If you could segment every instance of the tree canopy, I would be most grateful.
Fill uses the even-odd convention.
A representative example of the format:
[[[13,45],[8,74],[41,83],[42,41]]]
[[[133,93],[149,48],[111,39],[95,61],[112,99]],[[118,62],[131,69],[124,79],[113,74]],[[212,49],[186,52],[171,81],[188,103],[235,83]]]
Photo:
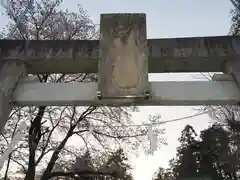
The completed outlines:
[[[192,126],[188,125],[184,128],[179,139],[180,145],[177,149],[176,157],[169,162],[169,169],[158,168],[160,169],[155,175],[154,180],[168,180],[171,176],[171,179],[175,180],[187,178],[209,178],[213,180],[236,180],[239,178],[237,172],[240,170],[233,165],[236,160],[236,156],[231,150],[231,144],[230,133],[219,124],[214,124],[206,129],[201,131],[200,135],[198,136]]]

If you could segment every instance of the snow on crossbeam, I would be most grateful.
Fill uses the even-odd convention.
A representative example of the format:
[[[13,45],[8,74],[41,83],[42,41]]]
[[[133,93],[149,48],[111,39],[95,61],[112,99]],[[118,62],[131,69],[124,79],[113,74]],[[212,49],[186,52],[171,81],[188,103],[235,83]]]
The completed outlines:
[[[191,105],[232,105],[240,102],[240,93],[236,85],[233,81],[201,81],[175,82],[170,81],[170,82],[149,82],[152,97],[148,100],[138,99],[108,99],[98,100],[96,96],[97,84],[93,83],[78,83],[74,84],[58,83],[54,84],[44,83],[25,83],[18,86],[13,95],[12,101],[17,105],[25,106],[26,105],[32,105],[36,106],[41,105],[57,105],[55,106],[70,105],[84,106],[93,105],[126,106],[134,104],[138,106],[155,105],[174,106]]]
[[[236,36],[217,36],[215,37],[194,37],[184,38],[150,39],[147,40],[149,73],[174,72],[223,72],[222,68],[224,59],[240,59],[240,37]],[[0,55],[1,59],[16,60],[26,63],[29,73],[98,73],[99,46],[99,40],[32,40],[28,41],[20,40],[0,40]]]

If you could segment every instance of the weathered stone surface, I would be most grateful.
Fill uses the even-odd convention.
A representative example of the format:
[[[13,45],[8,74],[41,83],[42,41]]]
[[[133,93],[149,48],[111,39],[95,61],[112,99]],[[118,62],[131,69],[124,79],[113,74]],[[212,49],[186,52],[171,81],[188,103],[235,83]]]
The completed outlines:
[[[100,22],[100,30],[101,34],[100,45],[99,73],[99,89],[102,94],[103,98],[108,97],[120,98],[126,96],[140,97],[144,97],[146,92],[148,91],[148,65],[146,30],[146,14],[102,14]]]
[[[222,72],[222,64],[223,60],[240,59],[240,37],[236,36],[219,36],[215,37],[196,37],[182,38],[160,39],[147,39],[148,59],[149,73],[174,72]],[[0,40],[0,58],[8,60],[13,60],[17,59],[26,62],[28,65],[28,73],[68,73],[91,72],[95,73],[98,72],[99,46],[99,40],[57,40],[53,41],[49,40],[36,41],[10,40]]]

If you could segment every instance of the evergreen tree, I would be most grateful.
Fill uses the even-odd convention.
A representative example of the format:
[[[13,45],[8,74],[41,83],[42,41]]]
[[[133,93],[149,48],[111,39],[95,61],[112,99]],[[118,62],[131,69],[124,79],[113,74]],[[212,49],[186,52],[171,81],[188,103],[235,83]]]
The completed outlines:
[[[235,156],[230,153],[231,141],[229,132],[222,127],[220,124],[215,124],[210,127],[202,131],[198,139],[196,133],[192,126],[188,125],[183,130],[179,139],[180,145],[177,149],[177,153],[175,158],[169,161],[170,168],[168,169],[159,168],[158,172],[155,175],[154,180],[168,180],[171,176],[170,180],[175,180],[189,178],[209,178],[212,180],[237,180],[237,168],[233,166],[235,160]]]

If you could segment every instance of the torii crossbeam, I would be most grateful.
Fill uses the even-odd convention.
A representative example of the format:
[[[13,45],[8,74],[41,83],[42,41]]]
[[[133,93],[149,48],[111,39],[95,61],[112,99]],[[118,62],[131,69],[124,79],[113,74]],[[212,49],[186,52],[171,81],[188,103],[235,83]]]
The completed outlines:
[[[0,98],[0,120],[4,124],[11,110],[10,101],[17,105],[25,106],[30,105],[76,105],[80,106],[91,105],[125,106],[130,105],[214,105],[236,104],[240,101],[239,80],[240,64],[239,66],[240,50],[240,37],[236,36],[202,37],[198,37],[167,39],[146,39],[146,14],[101,14],[100,31],[101,31],[100,40],[32,40],[28,41],[20,40],[0,40],[0,86],[2,90]],[[99,77],[99,83],[85,83],[67,84],[59,83],[53,84],[33,82],[27,82],[21,79],[28,74],[40,74],[43,73],[98,73]],[[168,72],[222,72],[230,74],[233,77],[226,75],[215,76],[214,81],[170,82],[148,82],[148,73],[165,73]]]
[[[215,36],[211,37],[196,37],[161,39],[147,39],[148,59],[148,67],[149,73],[187,72],[221,72],[223,71],[222,67],[224,60],[229,60],[238,59],[240,56],[240,36]],[[0,40],[1,58],[12,61],[18,60],[22,63],[27,63],[27,71],[32,74],[43,73],[49,74],[54,73],[98,73],[99,48],[99,40],[31,40],[27,41],[23,40],[4,40]]]

